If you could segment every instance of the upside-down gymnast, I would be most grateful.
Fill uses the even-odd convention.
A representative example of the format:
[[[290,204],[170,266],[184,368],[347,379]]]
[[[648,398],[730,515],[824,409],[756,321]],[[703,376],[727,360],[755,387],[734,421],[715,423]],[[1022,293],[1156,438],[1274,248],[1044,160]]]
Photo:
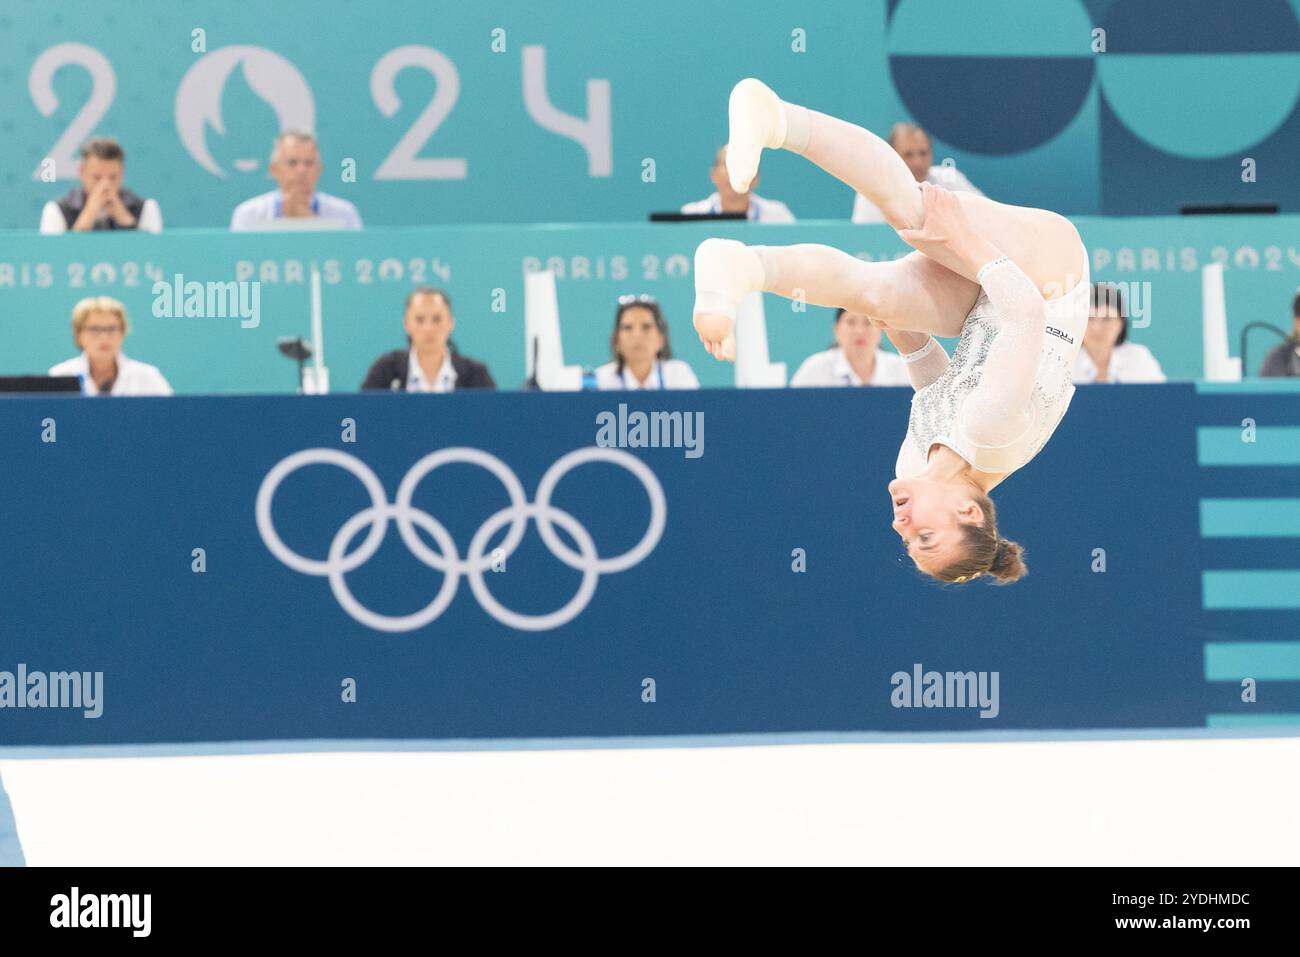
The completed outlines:
[[[1039,452],[1060,422],[1074,393],[1070,375],[1087,323],[1090,290],[1087,252],[1073,224],[1053,211],[1007,205],[967,193],[954,193],[917,181],[890,145],[866,129],[782,99],[762,82],[750,77],[737,84],[730,95],[726,164],[733,189],[744,192],[756,174],[763,148],[784,148],[804,156],[872,201],[913,252],[893,262],[867,262],[825,245],[764,246],[719,239],[706,239],[696,251],[694,324],[703,344],[716,359],[735,359],[734,327],[740,299],[757,290],[865,314],[884,330],[906,363],[914,391],[907,433],[897,458],[895,480],[889,483],[894,528],[918,569],[943,582],[966,582],[986,575],[1003,585],[1026,574],[1022,545],[1000,537],[990,491]],[[961,336],[952,360],[933,336]]]

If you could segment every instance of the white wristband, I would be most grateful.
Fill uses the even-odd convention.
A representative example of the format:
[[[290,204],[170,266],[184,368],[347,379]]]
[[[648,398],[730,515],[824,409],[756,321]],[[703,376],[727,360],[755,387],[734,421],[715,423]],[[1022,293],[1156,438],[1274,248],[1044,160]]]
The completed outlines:
[[[1001,256],[985,264],[978,272],[976,276],[976,282],[982,285],[983,280],[987,273],[1004,264],[1010,262],[1009,258],[1005,256]]]
[[[901,358],[907,363],[914,363],[926,357],[934,348],[936,344],[936,340],[931,336],[925,345],[917,351],[902,355]]]

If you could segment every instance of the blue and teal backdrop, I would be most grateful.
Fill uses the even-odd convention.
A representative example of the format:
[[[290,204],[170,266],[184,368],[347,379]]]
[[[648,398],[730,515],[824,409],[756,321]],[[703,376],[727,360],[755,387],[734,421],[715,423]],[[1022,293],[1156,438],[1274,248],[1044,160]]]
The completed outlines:
[[[102,715],[87,719],[79,709],[5,708],[0,756],[59,746],[335,741],[429,742],[683,736],[968,733],[1033,735],[1300,731],[1300,515],[1295,478],[1300,463],[1300,390],[1288,380],[1244,386],[1143,385],[1083,387],[1044,453],[995,491],[1002,533],[1027,547],[1030,576],[1011,586],[941,587],[917,574],[890,525],[889,481],[907,417],[907,388],[555,394],[364,395],[88,400],[60,395],[0,401],[0,459],[9,475],[0,520],[0,579],[11,584],[0,607],[1,672],[103,672]],[[981,719],[978,707],[895,708],[892,676],[915,669],[1000,674],[997,715]],[[678,412],[698,424],[690,447],[599,447],[601,417]],[[444,574],[476,549],[501,561]],[[511,615],[549,616],[555,627],[521,629]],[[395,631],[367,616],[417,616]],[[418,526],[414,542],[398,531],[403,516]],[[537,518],[558,523],[548,544]],[[520,519],[520,538],[509,543],[509,519]]]
[[[932,130],[937,162],[949,158],[993,198],[1080,214],[1171,214],[1184,203],[1261,202],[1300,212],[1299,0],[847,0],[799,5],[783,0],[750,0],[741,13],[727,4],[664,0],[634,6],[588,0],[467,4],[450,0],[396,0],[359,4],[290,0],[266,5],[15,0],[0,10],[1,228],[35,227],[41,206],[75,178],[75,150],[91,134],[116,135],[128,150],[128,185],[159,200],[169,226],[223,226],[237,202],[271,187],[265,167],[272,135],[282,127],[314,127],[322,141],[326,168],[320,188],[354,200],[368,224],[641,220],[649,210],[670,209],[711,192],[706,170],[726,133],[726,95],[738,78],[757,74],[787,98],[883,131],[902,118]],[[792,155],[768,156],[758,191],[782,199],[802,218],[848,218],[852,193]],[[40,178],[45,159],[54,159],[55,183]]]

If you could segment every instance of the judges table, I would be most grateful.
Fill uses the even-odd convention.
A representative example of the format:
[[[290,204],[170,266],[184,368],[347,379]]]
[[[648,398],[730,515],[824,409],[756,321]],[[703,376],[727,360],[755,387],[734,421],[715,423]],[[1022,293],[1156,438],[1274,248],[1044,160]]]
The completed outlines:
[[[355,391],[376,356],[404,345],[402,306],[411,289],[430,284],[449,290],[457,323],[452,339],[464,354],[486,361],[500,386],[517,388],[525,378],[524,279],[539,268],[554,271],[566,362],[593,368],[607,361],[616,300],[624,294],[651,294],[660,300],[671,330],[674,353],[690,363],[704,386],[731,386],[734,367],[716,362],[701,349],[691,325],[693,251],[710,234],[769,244],[825,243],[869,259],[890,259],[909,250],[887,226],[832,221],[779,226],[746,223],[666,224],[570,224],[389,228],[350,233],[237,233],[180,229],[159,235],[71,235],[47,237],[0,231],[0,375],[42,372],[75,353],[69,322],[74,303],[89,295],[110,295],[126,303],[132,326],[124,348],[129,356],[157,365],[179,393],[294,392],[298,370],[275,348],[278,336],[310,336],[311,272],[319,269],[324,358],[333,391]],[[1149,348],[1172,380],[1202,377],[1202,270],[1207,263],[1223,262],[1229,338],[1234,355],[1243,326],[1258,320],[1289,327],[1291,302],[1300,279],[1300,216],[1076,219],[1090,253],[1092,278],[1123,283],[1131,311],[1130,339]],[[765,311],[771,358],[793,372],[804,358],[829,346],[833,311],[767,295]],[[1276,340],[1257,332],[1251,342],[1250,372]]]
[[[299,748],[310,745],[439,747],[556,741],[774,741],[881,735],[1002,736],[1261,733],[1300,729],[1300,555],[1300,393],[1292,383],[1081,387],[1058,433],[1038,458],[995,490],[1002,533],[1026,546],[1030,575],[1012,587],[940,586],[916,573],[891,528],[890,481],[911,390],[709,390],[669,393],[244,396],[101,400],[54,394],[0,400],[0,575],[8,585],[0,610],[1,755],[214,747]]]

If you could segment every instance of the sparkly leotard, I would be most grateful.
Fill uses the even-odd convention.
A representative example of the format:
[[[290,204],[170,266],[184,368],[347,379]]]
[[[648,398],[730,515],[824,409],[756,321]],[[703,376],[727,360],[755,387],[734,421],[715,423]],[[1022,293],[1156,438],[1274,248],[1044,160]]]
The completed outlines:
[[[1086,259],[1082,280],[1064,296],[1045,303],[1046,328],[1041,336],[1027,337],[1009,329],[984,290],[966,317],[955,352],[943,375],[913,395],[908,431],[897,458],[896,475],[900,478],[912,477],[924,469],[933,444],[947,445],[980,472],[1009,473],[1025,465],[1042,449],[1061,420],[1073,396],[1072,369],[1083,339],[1089,311],[1089,280]],[[1026,400],[1023,387],[1016,393],[1013,382],[1000,382],[998,374],[987,375],[991,357],[1007,358],[998,351],[1036,347],[1040,353],[1033,385]],[[986,434],[1015,415],[1024,418],[1026,425],[1006,443],[990,444],[979,442],[972,435]]]

